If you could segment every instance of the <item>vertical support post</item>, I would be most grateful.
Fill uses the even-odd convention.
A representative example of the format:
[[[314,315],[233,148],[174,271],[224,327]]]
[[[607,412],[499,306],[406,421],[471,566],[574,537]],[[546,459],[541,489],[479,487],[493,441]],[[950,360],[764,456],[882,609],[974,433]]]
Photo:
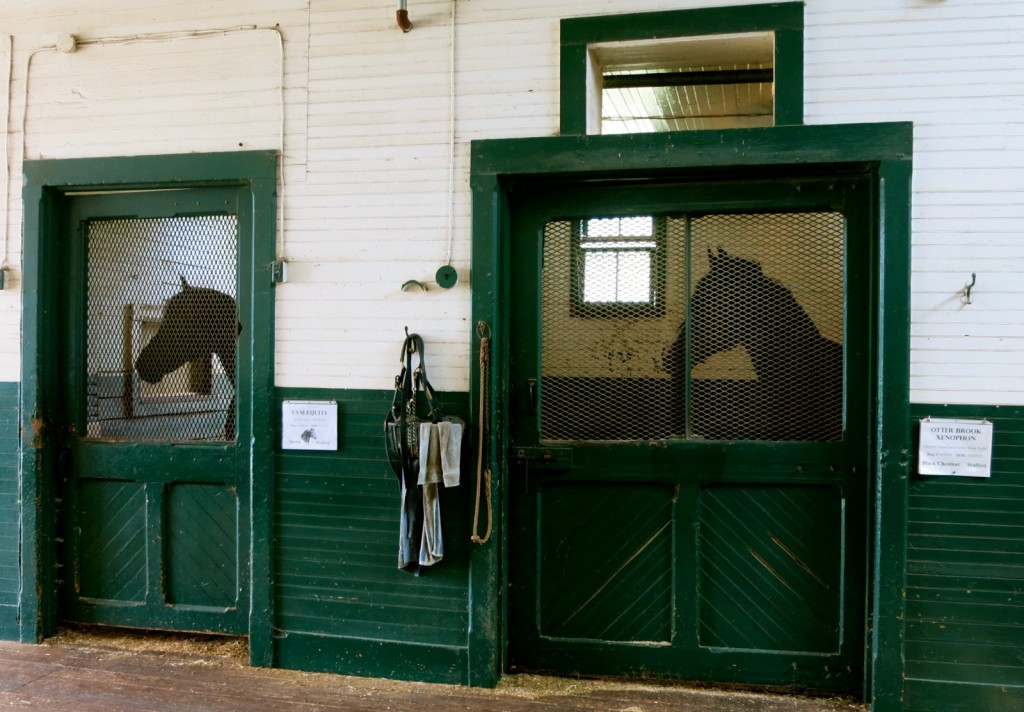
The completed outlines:
[[[134,304],[128,304],[123,307],[122,334],[122,411],[125,418],[130,419],[134,417],[133,376],[133,355],[134,351],[133,336]]]

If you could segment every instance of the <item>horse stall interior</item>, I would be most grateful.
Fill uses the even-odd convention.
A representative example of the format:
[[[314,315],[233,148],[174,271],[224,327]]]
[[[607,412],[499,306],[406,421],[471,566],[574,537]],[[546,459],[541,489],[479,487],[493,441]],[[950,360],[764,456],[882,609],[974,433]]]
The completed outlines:
[[[164,218],[91,218],[84,227],[88,260],[86,296],[87,372],[89,391],[87,430],[88,436],[107,440],[205,440],[234,438],[235,348],[239,330],[234,292],[237,245],[237,221],[234,215],[179,216]]]
[[[673,438],[719,440],[835,440],[841,438],[843,407],[844,261],[845,220],[840,212],[779,213],[592,218],[548,223],[544,235],[544,301],[541,326],[546,335],[543,358],[545,409],[542,437],[551,440],[626,440]],[[594,401],[615,404],[608,408],[587,408]]]

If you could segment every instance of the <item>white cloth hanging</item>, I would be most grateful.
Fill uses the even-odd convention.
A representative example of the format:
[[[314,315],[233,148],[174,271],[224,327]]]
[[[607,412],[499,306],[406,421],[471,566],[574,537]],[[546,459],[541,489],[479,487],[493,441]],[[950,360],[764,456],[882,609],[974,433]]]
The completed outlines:
[[[419,470],[417,482],[418,492],[407,492],[403,482],[400,534],[399,567],[408,569],[417,559],[415,543],[418,533],[419,543],[418,562],[420,566],[430,566],[442,561],[444,554],[439,487],[442,483],[448,487],[459,486],[461,474],[461,448],[463,425],[457,422],[443,421],[437,423],[419,423]],[[422,532],[416,532],[416,510],[422,505]]]
[[[461,467],[461,447],[463,431],[462,423],[442,420],[438,425],[439,445],[442,475],[445,487],[454,487],[460,485]]]
[[[443,481],[441,443],[441,438],[439,432],[439,424],[426,422],[419,425],[419,471],[417,483],[421,485],[439,483]]]

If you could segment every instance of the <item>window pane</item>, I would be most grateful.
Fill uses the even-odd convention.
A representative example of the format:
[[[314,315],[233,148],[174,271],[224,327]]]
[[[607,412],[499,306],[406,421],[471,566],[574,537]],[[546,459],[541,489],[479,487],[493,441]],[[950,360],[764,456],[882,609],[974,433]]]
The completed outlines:
[[[653,217],[649,216],[641,216],[637,217],[622,218],[620,221],[620,227],[619,234],[624,237],[650,237],[653,233]]]
[[[612,252],[589,252],[585,254],[584,277],[584,293],[583,297],[585,302],[611,302],[616,301],[616,272],[617,254]]]
[[[619,218],[606,218],[596,219],[587,219],[584,240],[599,238],[617,237],[620,235]]]
[[[585,233],[582,237],[584,242],[620,237],[629,238],[636,238],[651,237],[653,233],[653,216],[636,216],[635,217],[590,219],[586,221]]]
[[[616,301],[623,302],[646,302],[650,300],[651,258],[650,253],[644,252],[628,252],[618,254],[617,293]]]

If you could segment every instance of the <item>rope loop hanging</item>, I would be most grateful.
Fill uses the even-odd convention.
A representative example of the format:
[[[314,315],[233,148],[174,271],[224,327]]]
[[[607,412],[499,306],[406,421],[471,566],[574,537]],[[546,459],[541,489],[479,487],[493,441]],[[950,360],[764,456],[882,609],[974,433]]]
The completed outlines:
[[[491,334],[490,326],[482,321],[477,324],[477,335],[480,341],[479,350],[479,397],[478,420],[477,479],[471,542],[482,545],[488,541],[492,533],[492,507],[491,484],[492,474],[490,468],[484,466],[486,445],[489,437],[489,401],[488,394]],[[482,538],[479,534],[479,523],[482,490],[484,494],[487,517],[486,532]]]

